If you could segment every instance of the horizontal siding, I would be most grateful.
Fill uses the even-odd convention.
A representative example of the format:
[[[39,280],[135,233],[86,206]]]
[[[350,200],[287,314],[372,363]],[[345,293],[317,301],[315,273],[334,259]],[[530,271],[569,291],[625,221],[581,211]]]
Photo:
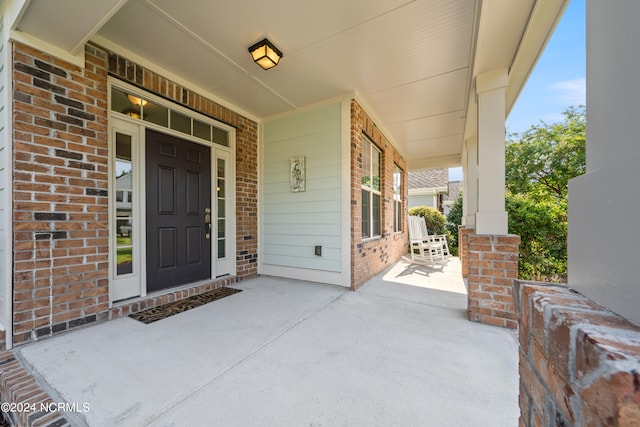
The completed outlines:
[[[318,214],[335,212],[335,207],[319,198],[317,200],[307,201],[299,207],[298,205],[297,213],[314,213]],[[279,203],[264,203],[262,210],[263,214],[286,214],[290,213],[290,209],[287,205],[283,205]],[[327,200],[331,200],[329,196],[335,197],[335,194],[330,194],[326,193],[325,195]]]
[[[290,222],[286,223],[276,224],[270,223],[263,226],[264,233],[264,237],[276,234],[294,236],[309,242],[317,240],[312,238],[314,237],[318,239],[325,235],[336,237],[341,235],[335,231],[340,228],[332,224],[317,224],[312,227],[306,224],[297,224]],[[265,245],[270,243],[265,237]]]
[[[420,206],[435,207],[435,201],[433,195],[409,195],[408,202],[408,207],[410,208]]]
[[[304,256],[297,256],[299,257],[277,255],[266,253],[268,254],[263,255],[263,263],[276,266],[291,267],[302,268],[312,270],[319,270],[333,272],[337,272],[341,269],[341,264],[340,260],[329,260],[325,257],[319,257],[311,258]],[[308,280],[313,281],[313,277],[311,274]]]
[[[341,242],[341,135],[341,104],[336,103],[287,117],[273,120],[264,124],[262,184],[262,263],[276,266],[340,272],[342,251]],[[306,192],[292,193],[290,189],[290,157],[305,155]],[[315,256],[314,249],[316,245],[322,246],[322,257]]]
[[[264,224],[302,225],[310,229],[311,232],[316,231],[312,229],[314,225],[325,225],[333,227],[339,226],[340,222],[340,213],[333,212],[327,213],[309,213],[287,212],[289,213],[269,215],[269,218],[265,218]]]
[[[319,236],[313,235],[314,239],[312,240],[305,237],[301,239],[299,235],[270,234],[264,236],[274,245],[305,247],[309,247],[310,244],[323,246],[323,248],[332,248],[339,249],[341,246],[341,240],[340,236]],[[311,243],[309,244],[304,244],[305,240]]]

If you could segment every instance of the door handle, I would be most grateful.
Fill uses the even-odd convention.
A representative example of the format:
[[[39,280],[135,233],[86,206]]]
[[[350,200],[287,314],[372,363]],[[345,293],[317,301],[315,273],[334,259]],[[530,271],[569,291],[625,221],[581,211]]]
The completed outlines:
[[[211,221],[211,208],[207,207],[206,209],[205,207],[205,216],[204,221],[205,219],[205,224],[207,224],[207,231],[205,235],[206,240],[211,238],[211,228],[212,230]]]

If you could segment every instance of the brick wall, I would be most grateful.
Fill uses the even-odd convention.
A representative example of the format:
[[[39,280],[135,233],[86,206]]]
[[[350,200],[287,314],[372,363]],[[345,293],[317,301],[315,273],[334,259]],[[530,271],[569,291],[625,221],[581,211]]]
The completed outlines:
[[[81,325],[114,317],[160,304],[163,299],[149,298],[110,311],[108,297],[108,167],[107,74],[111,74],[194,110],[236,127],[236,169],[237,279],[257,276],[257,124],[160,76],[153,72],[92,44],[85,46],[85,67],[81,68],[21,44],[13,43],[14,113],[13,155],[14,263],[14,340],[16,345]],[[165,299],[181,298],[227,284],[228,278],[168,295]]]
[[[515,290],[519,305],[520,328],[519,332],[520,350],[520,426],[538,426],[545,425],[570,426],[640,426],[640,328],[566,287],[519,282]]]
[[[40,386],[33,376],[31,370],[23,366],[15,357],[14,353],[10,351],[0,351],[0,399],[3,403],[7,403],[33,409],[33,411],[25,410],[0,413],[0,417],[4,416],[6,421],[15,426],[67,426],[71,425],[68,414],[62,411],[56,411],[56,403]],[[41,410],[41,408],[53,410]],[[5,424],[0,422],[1,426]]]
[[[520,237],[513,235],[484,235],[468,234],[468,241],[469,270],[468,279],[468,314],[469,320],[504,327],[517,328],[517,316],[512,291],[513,282],[518,276],[518,262]]]
[[[406,230],[406,217],[407,183],[406,162],[393,147],[358,103],[354,100],[351,105],[351,219],[351,238],[352,242],[351,253],[351,283],[354,290],[375,275],[407,253],[408,236]],[[382,151],[381,166],[381,201],[382,205],[381,220],[381,237],[365,241],[362,240],[361,227],[361,180],[363,175],[362,162],[362,146],[365,135]],[[403,182],[404,186],[403,202],[403,233],[394,233],[393,216],[393,183],[394,163],[398,165],[404,172]]]
[[[75,319],[91,318],[108,309],[108,229],[108,176],[106,54],[90,46],[86,48],[86,65],[83,69],[16,42],[13,46],[14,111],[13,174],[14,246],[14,343],[18,344],[51,333],[53,324],[64,324]]]

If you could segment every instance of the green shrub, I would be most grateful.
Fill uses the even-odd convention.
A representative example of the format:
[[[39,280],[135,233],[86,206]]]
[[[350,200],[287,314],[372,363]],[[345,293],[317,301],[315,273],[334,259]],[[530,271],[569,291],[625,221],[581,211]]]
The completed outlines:
[[[520,279],[559,282],[566,281],[567,263],[566,241],[567,235],[567,211],[566,202],[557,200],[537,200],[526,195],[516,195],[507,193],[505,201],[509,219],[509,233],[519,235],[521,239],[519,259],[519,275]]]
[[[462,191],[460,191],[457,196],[446,217],[446,228],[450,234],[449,249],[452,254],[456,256],[458,255],[459,242],[458,241],[458,227],[462,224],[463,202]]]
[[[446,234],[446,227],[445,229],[446,218],[441,212],[434,208],[426,206],[419,206],[408,209],[408,214],[412,216],[416,216],[423,217],[425,220],[429,234],[439,235],[440,234]]]

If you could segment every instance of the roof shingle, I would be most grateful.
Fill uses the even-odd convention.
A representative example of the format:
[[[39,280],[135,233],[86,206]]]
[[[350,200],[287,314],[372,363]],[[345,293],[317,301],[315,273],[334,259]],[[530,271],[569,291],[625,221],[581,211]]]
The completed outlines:
[[[408,189],[416,189],[446,187],[448,186],[448,169],[428,169],[430,170],[412,171],[408,173]]]

